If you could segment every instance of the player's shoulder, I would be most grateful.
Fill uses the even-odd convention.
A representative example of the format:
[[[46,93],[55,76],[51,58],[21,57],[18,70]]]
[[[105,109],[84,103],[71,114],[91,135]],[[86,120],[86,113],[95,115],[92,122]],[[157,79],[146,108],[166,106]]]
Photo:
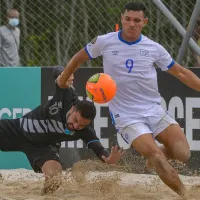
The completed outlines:
[[[110,32],[104,35],[108,38],[114,37],[119,34],[117,33],[119,32]]]
[[[107,41],[110,41],[110,39],[115,38],[118,34],[118,32],[111,32],[101,35],[99,35],[98,38],[99,39]]]
[[[93,126],[92,123],[92,121],[88,126],[83,129],[76,131],[76,133],[77,131],[82,139],[85,138],[91,138],[96,137],[96,131],[95,131]]]
[[[144,35],[142,35],[142,41],[146,43],[152,44],[156,46],[160,43],[158,43],[148,37]]]
[[[140,44],[144,44],[149,46],[150,47],[156,49],[154,50],[159,50],[164,48],[162,45],[155,41],[151,39],[146,36],[142,35],[142,43]]]

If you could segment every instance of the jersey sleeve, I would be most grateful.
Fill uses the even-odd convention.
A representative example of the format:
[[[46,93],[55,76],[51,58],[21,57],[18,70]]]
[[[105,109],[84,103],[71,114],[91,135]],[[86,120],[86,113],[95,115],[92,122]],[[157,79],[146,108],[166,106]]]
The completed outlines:
[[[156,65],[160,68],[161,68],[162,71],[166,71],[170,69],[175,63],[175,62],[172,58],[171,56],[166,49],[162,46],[158,44],[158,51],[157,49],[158,54],[157,58],[155,62]]]
[[[57,83],[56,80],[60,74],[64,71],[64,68],[65,67],[57,65],[59,66],[54,66],[53,69],[52,74],[55,80],[56,86],[56,91],[54,97],[58,100],[62,101],[64,103],[70,105],[68,104],[72,103],[72,105],[76,104],[78,100],[78,96],[76,92],[74,87],[72,86],[68,88],[60,88]]]
[[[54,96],[57,100],[57,101],[61,101],[63,105],[63,109],[64,107],[67,111],[67,108],[69,108],[74,105],[78,102],[78,96],[75,90],[76,89],[72,87],[72,86],[68,88],[62,89],[64,88],[60,88],[57,84],[56,82],[56,92]]]
[[[91,125],[89,126],[83,130],[81,132],[81,138],[84,142],[86,144],[87,148],[92,150],[101,161],[105,161],[102,158],[102,156],[108,157],[110,154],[102,145],[100,142],[99,138],[96,135],[96,133],[92,126]]]
[[[81,138],[87,147],[90,146],[88,145],[94,142],[98,142],[100,141],[98,137],[97,138],[96,133],[93,127],[91,126],[93,125],[90,125],[85,128],[77,132],[80,132],[77,134],[80,134],[80,140]]]
[[[87,44],[85,48],[84,48],[86,52],[91,60],[98,57],[102,55],[102,52],[104,44],[105,39],[104,35],[100,35],[102,36],[98,36],[94,38],[91,42]]]

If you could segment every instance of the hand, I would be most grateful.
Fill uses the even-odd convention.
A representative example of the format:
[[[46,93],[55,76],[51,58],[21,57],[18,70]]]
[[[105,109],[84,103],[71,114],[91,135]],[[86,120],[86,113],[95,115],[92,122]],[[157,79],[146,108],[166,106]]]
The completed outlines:
[[[62,74],[61,72],[61,76],[60,74],[57,79],[57,83],[60,88],[68,88],[73,85],[74,76],[73,73],[65,83],[62,83],[61,78]]]
[[[69,87],[73,85],[74,75],[72,74],[66,82],[66,85]],[[61,74],[62,76],[62,73]]]
[[[112,164],[117,164],[117,163],[125,153],[126,152],[122,149],[124,148],[118,148],[117,144],[115,147],[114,145],[111,149],[111,152],[109,156],[109,157],[106,158],[105,156],[102,156],[102,160],[103,159],[105,163]]]

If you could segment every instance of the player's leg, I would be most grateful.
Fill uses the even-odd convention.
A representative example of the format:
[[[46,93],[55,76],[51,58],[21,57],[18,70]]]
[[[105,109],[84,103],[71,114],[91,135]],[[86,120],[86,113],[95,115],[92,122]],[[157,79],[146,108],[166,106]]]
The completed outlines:
[[[174,160],[174,156],[173,158],[172,156],[169,152],[164,146],[165,145],[161,145],[160,147],[159,145],[160,150],[162,151],[168,161],[169,159]],[[153,168],[153,166],[147,158],[145,165],[146,163],[146,166],[147,170],[151,171]]]
[[[41,169],[47,179],[52,177],[56,175],[58,175],[62,173],[62,164],[61,166],[60,162],[53,160],[49,160],[47,161],[42,165]]]
[[[189,160],[190,156],[190,148],[187,140],[185,135],[180,127],[172,117],[167,114],[158,122],[158,124],[156,126],[157,131],[155,131],[154,135],[156,135],[156,140],[162,144],[164,145],[160,147],[163,152],[167,158],[172,159],[178,160],[182,162],[185,162]]]
[[[164,145],[159,146],[159,147],[164,154],[167,159],[173,160],[177,160],[183,162],[185,162],[189,160],[191,154],[190,151],[189,145],[185,136],[179,125],[172,124],[160,133],[156,138],[158,142]],[[146,160],[146,166],[148,170],[152,169],[153,167],[149,160]]]
[[[59,149],[60,145],[54,145],[56,146],[49,145],[45,146],[29,145],[24,151],[33,169],[36,173],[44,173],[45,177],[44,187],[42,191],[42,194],[48,194],[52,193],[58,189],[61,184],[61,177],[62,169],[61,162],[59,156]]]
[[[44,173],[45,177],[45,181],[43,191],[42,189],[42,194],[48,194],[52,193],[60,187],[62,180],[62,167],[60,163],[60,162],[53,160],[49,160],[45,162],[41,168],[43,173]]]
[[[167,185],[179,195],[183,195],[185,192],[185,188],[176,171],[168,162],[166,158],[163,153],[157,145],[154,140],[150,134],[145,134],[136,139],[132,144],[132,147],[143,156],[150,161],[150,162],[154,167],[158,175],[166,185]]]
[[[161,144],[163,144],[160,148],[166,157],[167,159],[178,160],[184,162],[188,160],[190,156],[190,152],[189,145],[185,136],[183,132],[177,122],[167,113],[166,113],[160,105],[157,105],[155,110],[151,113],[154,113],[149,117],[147,117],[147,125],[148,123],[150,128],[153,132],[153,137],[158,140]],[[152,168],[152,165],[148,159],[146,162],[147,168]]]
[[[156,172],[163,182],[179,195],[183,195],[185,192],[185,188],[179,177],[177,172],[172,167],[168,162],[165,156],[161,150],[156,143],[153,137],[150,129],[144,124],[143,125],[139,123],[137,124],[131,125],[123,129],[121,132],[122,137],[124,138],[127,143],[131,144],[132,149],[133,148],[139,153],[151,162],[154,167]],[[146,135],[145,133],[144,131],[146,131]]]
[[[11,119],[7,120],[3,119],[0,119],[0,150],[3,151],[21,151],[23,139],[22,140],[19,136],[18,138],[18,134],[22,134],[17,130],[16,126],[13,126],[13,124],[17,124],[15,119]],[[14,123],[12,122],[15,121]]]

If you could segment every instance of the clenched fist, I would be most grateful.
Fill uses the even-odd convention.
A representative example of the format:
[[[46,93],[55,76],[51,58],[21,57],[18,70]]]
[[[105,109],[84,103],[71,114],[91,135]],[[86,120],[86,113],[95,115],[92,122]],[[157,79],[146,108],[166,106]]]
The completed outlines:
[[[63,82],[62,79],[62,72],[61,75],[59,75],[57,79],[57,83],[60,88],[67,88],[72,86],[73,85],[74,75],[72,74],[66,82]]]

